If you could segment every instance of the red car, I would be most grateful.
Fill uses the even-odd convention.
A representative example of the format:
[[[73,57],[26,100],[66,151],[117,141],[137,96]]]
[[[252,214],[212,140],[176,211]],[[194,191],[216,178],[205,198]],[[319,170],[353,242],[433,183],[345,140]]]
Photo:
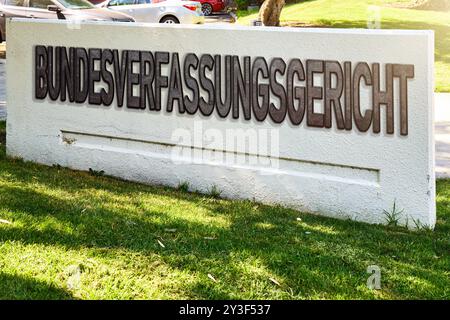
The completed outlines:
[[[226,0],[194,0],[200,2],[202,6],[202,11],[205,16],[208,16],[215,12],[220,12],[224,10],[226,4]]]

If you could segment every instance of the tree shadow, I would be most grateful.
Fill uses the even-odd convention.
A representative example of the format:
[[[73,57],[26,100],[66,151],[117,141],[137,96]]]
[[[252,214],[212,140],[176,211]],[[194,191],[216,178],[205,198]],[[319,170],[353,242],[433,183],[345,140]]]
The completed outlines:
[[[16,241],[26,244],[37,244],[55,245],[71,249],[91,248],[100,252],[109,252],[110,260],[115,258],[114,251],[118,248],[148,255],[156,254],[164,263],[173,268],[194,274],[199,273],[205,276],[211,272],[218,278],[218,283],[199,281],[182,289],[188,297],[215,299],[239,299],[243,290],[250,288],[255,277],[268,282],[265,291],[255,291],[251,298],[257,299],[277,296],[281,299],[308,297],[313,291],[324,299],[336,296],[353,297],[349,290],[365,283],[367,276],[366,271],[367,265],[381,263],[388,269],[398,260],[403,261],[417,277],[436,283],[446,283],[445,274],[431,270],[426,257],[419,257],[418,261],[408,261],[408,248],[402,253],[398,252],[398,243],[415,243],[418,235],[403,229],[390,229],[353,222],[313,216],[277,206],[264,205],[250,201],[233,201],[213,199],[202,195],[179,192],[169,188],[146,186],[106,177],[93,177],[84,173],[56,168],[41,170],[42,166],[26,163],[18,164],[8,160],[0,164],[0,210],[11,213],[13,225],[0,230],[0,241]],[[223,226],[198,220],[193,217],[176,214],[171,211],[171,203],[176,203],[178,208],[202,210],[209,217],[227,221]],[[431,235],[420,236],[421,246],[432,247],[437,255],[445,255],[445,242],[439,244]],[[146,197],[155,198],[168,204],[160,208],[146,204]],[[267,280],[269,276],[276,277],[281,283],[280,288]],[[359,292],[359,296],[374,298],[373,294],[369,292]],[[410,290],[408,294],[425,294],[418,288]],[[245,268],[255,263],[256,275]],[[384,296],[398,297],[394,288]],[[239,282],[242,288],[230,288],[234,282]],[[162,240],[166,247],[163,251],[157,241]],[[46,228],[35,228],[45,220]],[[172,228],[177,232],[166,232]]]
[[[74,299],[72,295],[67,291],[45,282],[34,279],[34,278],[8,274],[0,272],[0,300],[14,300],[37,299],[53,300],[62,299]]]
[[[282,299],[305,297],[331,298],[336,296],[374,298],[374,293],[359,290],[358,295],[352,295],[351,291],[365,284],[367,278],[366,269],[369,264],[381,264],[387,278],[385,297],[427,297],[420,287],[409,288],[406,293],[392,284],[401,281],[404,288],[408,286],[406,278],[415,277],[423,282],[444,286],[448,282],[444,268],[435,270],[436,264],[429,264],[429,251],[442,258],[448,254],[448,234],[449,226],[448,197],[438,197],[438,222],[434,233],[415,233],[399,228],[388,228],[304,214],[294,210],[247,201],[231,201],[211,198],[200,194],[186,193],[165,187],[147,186],[107,177],[95,177],[85,173],[56,167],[46,168],[40,165],[9,159],[0,161],[0,210],[9,213],[13,225],[0,229],[0,242],[15,241],[26,244],[43,244],[78,250],[88,248],[114,261],[118,249],[151,256],[156,255],[171,268],[194,274],[201,274],[203,278],[180,289],[186,297],[209,299],[240,299],[244,291],[246,298],[259,299],[276,297]],[[25,284],[14,287],[0,287],[0,293],[13,297],[24,295]],[[173,207],[202,212],[208,219],[201,220],[172,211]],[[68,299],[73,297],[50,287],[44,296]],[[407,275],[400,281],[394,266],[400,265]],[[267,281],[264,289],[252,287],[257,279]],[[212,273],[218,279],[217,283],[208,280],[207,273]],[[281,283],[279,287],[267,279],[274,276]],[[224,224],[208,223],[212,219],[224,220]],[[167,247],[163,250],[156,240],[162,240]],[[438,187],[438,193],[448,189]],[[248,270],[250,264],[255,270]],[[428,297],[435,297],[431,292]]]

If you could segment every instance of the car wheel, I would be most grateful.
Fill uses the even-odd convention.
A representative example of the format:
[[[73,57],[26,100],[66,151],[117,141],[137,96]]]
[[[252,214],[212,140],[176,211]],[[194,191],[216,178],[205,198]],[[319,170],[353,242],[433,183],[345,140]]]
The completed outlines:
[[[213,11],[212,5],[208,3],[204,3],[201,8],[204,15],[207,16],[211,15]]]
[[[163,18],[160,21],[160,23],[175,24],[179,24],[179,20],[175,17],[171,16],[167,16]]]

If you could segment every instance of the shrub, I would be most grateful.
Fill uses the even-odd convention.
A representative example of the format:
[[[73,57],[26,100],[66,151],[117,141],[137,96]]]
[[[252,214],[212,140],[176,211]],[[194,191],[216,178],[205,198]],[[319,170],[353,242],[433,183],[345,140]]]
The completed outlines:
[[[234,0],[238,9],[241,10],[247,10],[248,6],[252,5],[256,5],[261,6],[264,1],[265,0]],[[286,5],[287,4],[291,4],[308,1],[309,0],[285,0]]]

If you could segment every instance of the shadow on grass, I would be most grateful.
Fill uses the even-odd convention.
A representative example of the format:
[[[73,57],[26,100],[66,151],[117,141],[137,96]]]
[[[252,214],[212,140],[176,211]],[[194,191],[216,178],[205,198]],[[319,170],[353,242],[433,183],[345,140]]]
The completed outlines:
[[[172,269],[190,274],[194,280],[177,289],[184,297],[208,299],[252,299],[345,298],[445,298],[445,291],[448,286],[448,249],[450,182],[443,181],[438,186],[438,221],[435,232],[412,232],[399,228],[389,228],[314,216],[275,206],[269,206],[247,201],[230,201],[213,199],[199,194],[185,193],[168,188],[147,186],[125,182],[107,177],[94,177],[86,173],[57,168],[51,168],[4,158],[4,151],[0,150],[0,210],[13,224],[0,228],[0,242],[18,242],[26,245],[41,244],[75,250],[89,250],[93,256],[100,256],[112,262],[118,260],[118,252],[136,253],[152,259],[156,257]],[[9,297],[71,299],[70,294],[42,283],[0,273],[0,296]],[[365,288],[367,266],[373,264],[381,266],[383,274],[383,289],[381,295]],[[267,279],[272,276],[282,283],[279,287]],[[208,272],[218,279],[217,283],[207,278]],[[163,250],[157,240],[164,242]]]
[[[280,288],[269,282],[263,291],[260,287],[245,298],[292,298],[307,297],[314,293],[319,297],[328,298],[335,296],[356,297],[355,287],[364,286],[367,277],[367,265],[378,264],[387,272],[384,297],[435,297],[432,292],[426,293],[417,285],[404,290],[389,282],[389,273],[403,275],[395,283],[406,282],[408,277],[415,276],[426,282],[439,285],[448,282],[440,264],[430,265],[430,255],[446,256],[446,240],[439,224],[435,233],[413,233],[403,229],[393,229],[306,215],[292,210],[244,201],[215,200],[201,195],[178,192],[168,188],[145,186],[105,177],[93,177],[87,174],[64,169],[48,168],[12,160],[2,160],[0,164],[0,210],[11,212],[13,225],[0,230],[0,241],[16,241],[26,244],[56,245],[72,249],[92,248],[112,259],[116,259],[115,248],[146,254],[156,254],[172,268],[203,275],[205,279],[186,286],[183,290],[189,297],[215,299],[241,298],[240,294],[253,284],[240,278],[249,276],[256,281],[266,281],[270,274],[281,282]],[[360,289],[357,297],[374,298],[374,293]],[[210,281],[205,276],[210,272],[220,279],[219,285]],[[197,210],[202,219],[190,214],[179,214],[183,211]],[[395,266],[400,263],[409,267],[406,275]],[[250,272],[247,267],[256,263],[258,272]],[[167,248],[162,250],[157,241],[162,240]],[[443,223],[448,227],[447,215]],[[157,203],[168,203],[161,208]],[[46,228],[35,228],[43,224]],[[174,228],[177,232],[166,232]]]
[[[7,274],[0,272],[0,300],[13,300],[36,299],[54,300],[61,299],[73,299],[72,295],[65,290],[31,278],[25,278],[21,276]]]

